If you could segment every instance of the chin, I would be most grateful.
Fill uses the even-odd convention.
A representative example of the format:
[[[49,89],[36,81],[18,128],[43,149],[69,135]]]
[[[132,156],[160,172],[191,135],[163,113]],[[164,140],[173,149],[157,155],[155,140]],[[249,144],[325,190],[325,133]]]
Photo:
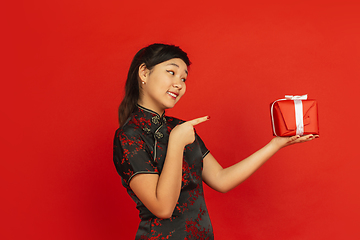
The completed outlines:
[[[173,106],[166,106],[165,109],[170,109],[174,107],[176,105],[171,105]]]
[[[176,104],[166,104],[168,105],[164,105],[165,110],[166,109],[170,109],[174,107],[175,107]]]
[[[175,106],[179,101],[180,99],[175,100],[177,101],[167,101],[163,102],[163,105],[164,109],[170,109],[174,107],[175,107]]]

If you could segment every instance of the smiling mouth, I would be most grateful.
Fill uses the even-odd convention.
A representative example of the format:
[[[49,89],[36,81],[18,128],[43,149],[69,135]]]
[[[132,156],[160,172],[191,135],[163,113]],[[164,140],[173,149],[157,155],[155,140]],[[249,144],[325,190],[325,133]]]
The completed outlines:
[[[171,92],[167,92],[168,94],[174,98],[175,98],[179,95]]]

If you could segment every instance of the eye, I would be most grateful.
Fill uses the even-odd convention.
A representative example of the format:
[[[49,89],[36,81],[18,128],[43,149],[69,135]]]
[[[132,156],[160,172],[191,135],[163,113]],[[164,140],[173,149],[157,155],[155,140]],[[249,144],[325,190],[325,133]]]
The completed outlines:
[[[182,82],[186,82],[186,78],[182,78],[181,80]]]
[[[175,71],[170,70],[165,70],[172,75],[176,74],[173,72]]]

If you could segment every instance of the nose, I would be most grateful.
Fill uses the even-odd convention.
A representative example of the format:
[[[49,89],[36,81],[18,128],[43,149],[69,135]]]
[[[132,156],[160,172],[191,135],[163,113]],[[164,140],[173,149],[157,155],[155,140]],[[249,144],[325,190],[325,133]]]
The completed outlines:
[[[182,88],[181,84],[177,83],[174,83],[173,86],[175,88],[181,89]]]
[[[181,79],[174,81],[173,86],[173,87],[181,90],[183,86],[183,81]]]

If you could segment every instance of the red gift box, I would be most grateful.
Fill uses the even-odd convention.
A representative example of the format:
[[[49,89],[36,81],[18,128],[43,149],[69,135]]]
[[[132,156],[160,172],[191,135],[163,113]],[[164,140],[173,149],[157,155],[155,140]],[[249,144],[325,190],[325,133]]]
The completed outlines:
[[[318,106],[316,101],[314,100],[307,99],[307,95],[299,96],[286,95],[285,99],[281,99],[274,101],[271,105],[271,116],[273,132],[273,136],[290,136],[299,135],[314,134],[319,135],[318,110]]]

